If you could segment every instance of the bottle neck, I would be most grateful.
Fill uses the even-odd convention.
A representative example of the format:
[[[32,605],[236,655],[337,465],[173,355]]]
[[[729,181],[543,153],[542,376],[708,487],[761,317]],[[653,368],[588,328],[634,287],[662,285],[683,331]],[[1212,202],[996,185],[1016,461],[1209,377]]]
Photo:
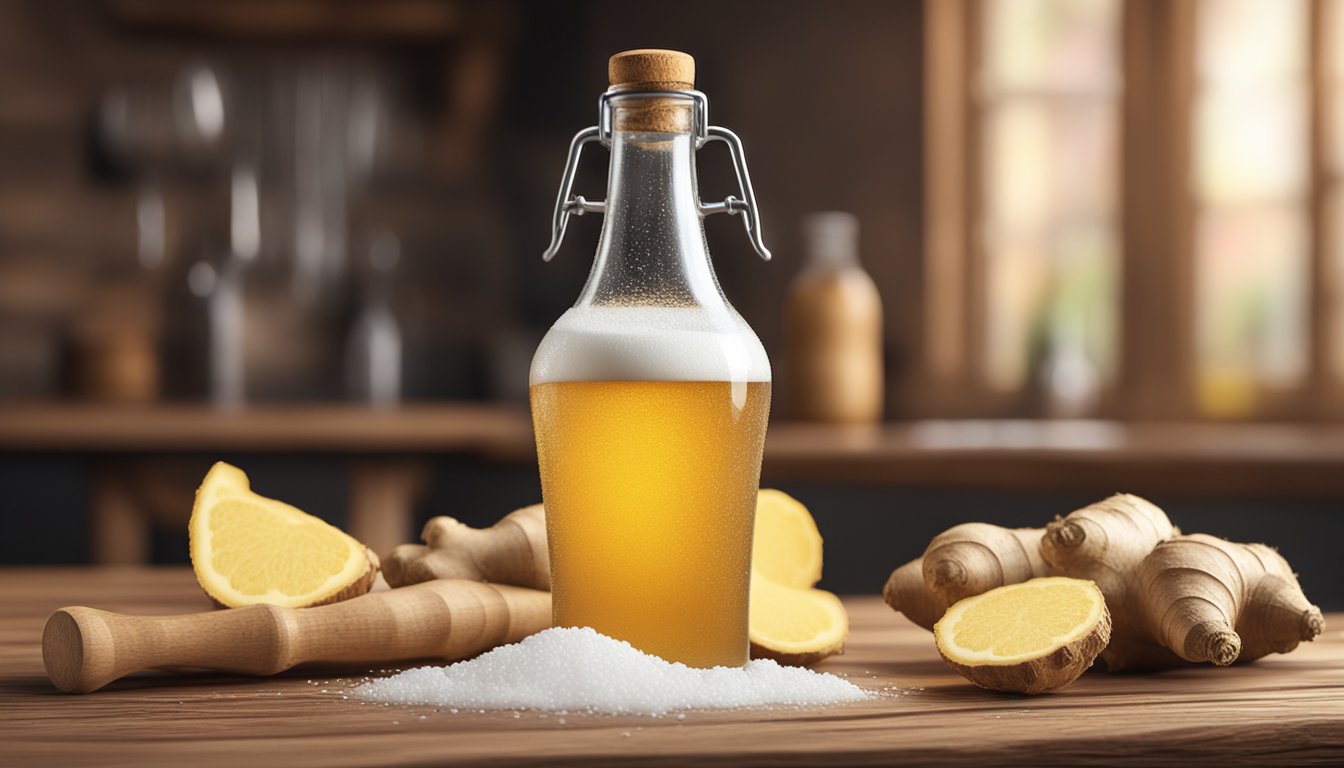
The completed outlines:
[[[614,107],[612,143],[604,224],[592,272],[578,303],[595,305],[723,308],[727,305],[714,274],[703,230],[695,165],[695,145],[690,129],[691,105],[664,99],[651,100],[629,99]]]

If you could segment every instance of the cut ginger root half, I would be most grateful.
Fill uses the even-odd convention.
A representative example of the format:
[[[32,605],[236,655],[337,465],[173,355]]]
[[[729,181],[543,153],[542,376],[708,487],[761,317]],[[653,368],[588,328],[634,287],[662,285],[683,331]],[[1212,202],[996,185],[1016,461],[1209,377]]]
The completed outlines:
[[[221,461],[210,469],[198,490],[189,525],[190,556],[198,583],[213,600],[229,608],[263,603],[286,607],[306,607],[340,601],[369,592],[379,568],[377,556],[360,542],[335,527],[292,506],[254,493],[244,472]]]
[[[809,666],[843,651],[848,632],[847,614],[840,600],[832,593],[815,589],[799,589],[775,583],[754,571],[751,582],[749,632],[751,656],[755,658],[769,658],[786,665]]]
[[[939,653],[955,671],[982,688],[1004,692],[1038,693],[1068,685],[1088,669],[1111,638],[1111,618],[1101,590],[1091,581],[1061,577],[1044,577],[994,589],[953,604],[933,628]]]
[[[848,618],[841,601],[832,593],[812,588],[822,576],[822,539],[810,512],[796,499],[778,490],[761,489],[758,494],[754,533],[749,622],[750,649],[752,658],[769,658],[786,665],[807,666],[843,651],[848,634]]]

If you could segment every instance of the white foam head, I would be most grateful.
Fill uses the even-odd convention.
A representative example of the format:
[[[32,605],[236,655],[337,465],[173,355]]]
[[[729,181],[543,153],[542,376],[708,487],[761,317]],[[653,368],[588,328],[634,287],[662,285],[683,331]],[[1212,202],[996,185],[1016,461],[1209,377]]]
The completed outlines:
[[[571,308],[555,323],[536,350],[530,372],[530,384],[572,381],[697,381],[768,382],[772,380],[769,360],[757,336],[736,312],[710,312],[697,308],[639,307],[602,307],[589,305]]]

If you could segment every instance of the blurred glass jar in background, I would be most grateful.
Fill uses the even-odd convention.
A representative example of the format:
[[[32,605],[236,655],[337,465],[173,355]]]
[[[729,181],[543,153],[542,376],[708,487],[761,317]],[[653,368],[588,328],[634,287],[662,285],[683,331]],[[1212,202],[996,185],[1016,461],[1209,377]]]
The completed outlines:
[[[859,222],[854,215],[842,212],[819,212],[804,217],[802,227],[807,256],[803,267],[789,288],[785,309],[787,412],[795,419],[840,423],[869,423],[882,419],[884,386],[881,300],[876,285],[860,264],[858,252]]]
[[[380,232],[373,236],[369,245],[357,310],[346,341],[346,377],[347,393],[352,399],[377,407],[392,407],[400,401],[402,393],[402,362],[403,340],[394,305],[395,273],[400,257],[400,242],[391,232]]]
[[[248,402],[338,399],[349,392],[366,401],[395,402],[400,393],[400,335],[391,314],[391,266],[358,270],[360,249],[349,244],[364,231],[380,231],[372,222],[351,223],[351,202],[367,187],[383,159],[391,110],[380,73],[359,61],[321,58],[281,65],[214,70],[198,64],[185,68],[163,100],[172,105],[183,148],[173,160],[195,166],[195,184],[181,191],[204,212],[191,224],[183,258],[172,266],[167,301],[174,320],[165,346],[169,396],[208,399],[217,406],[234,407]],[[351,346],[375,353],[364,366],[389,367],[372,379],[367,369],[357,377],[346,364]],[[345,333],[360,334],[363,327],[377,329],[367,340],[345,339]],[[393,264],[399,251],[393,238]]]
[[[156,400],[160,393],[158,347],[160,318],[151,291],[141,283],[123,279],[106,280],[74,317],[68,332],[70,383],[74,393],[81,398],[100,402],[141,403]]]

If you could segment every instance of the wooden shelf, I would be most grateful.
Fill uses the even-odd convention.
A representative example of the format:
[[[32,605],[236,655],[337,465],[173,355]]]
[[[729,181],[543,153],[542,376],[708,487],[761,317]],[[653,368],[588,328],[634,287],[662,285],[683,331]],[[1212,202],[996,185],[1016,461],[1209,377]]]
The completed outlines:
[[[1151,492],[1311,497],[1344,495],[1344,425],[1125,423],[1097,421],[919,421],[852,428],[775,421],[768,432],[764,472],[767,479],[875,485],[1028,489],[1139,488]],[[199,405],[124,407],[53,404],[0,404],[0,452],[137,455],[189,452],[207,453],[290,452],[349,455],[380,454],[465,454],[508,463],[532,463],[535,457],[530,421],[524,406],[444,402],[381,410],[344,405],[262,406],[226,411]]]
[[[75,453],[255,452],[372,453],[475,453],[529,461],[533,455],[531,424],[525,408],[484,404],[457,403],[378,409],[347,405],[291,405],[220,409],[202,405],[105,406],[95,405],[0,405],[0,451]]]
[[[1139,490],[1156,493],[1307,498],[1344,495],[1344,427],[1332,425],[1179,423],[1128,423],[1094,421],[927,421],[859,428],[793,424],[772,425],[767,443],[766,472],[775,476],[839,483],[1047,490]]]

